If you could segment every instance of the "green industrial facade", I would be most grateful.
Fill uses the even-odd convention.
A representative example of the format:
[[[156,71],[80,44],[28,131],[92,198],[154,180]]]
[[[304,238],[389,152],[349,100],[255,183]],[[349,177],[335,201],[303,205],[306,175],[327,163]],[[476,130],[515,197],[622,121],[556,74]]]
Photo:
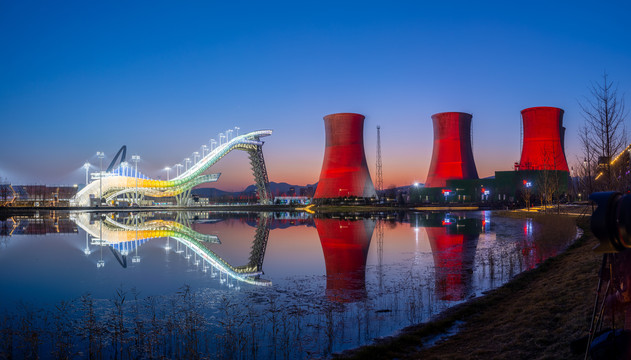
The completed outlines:
[[[447,180],[445,187],[436,187],[432,188],[411,186],[409,193],[409,199],[411,203],[441,204],[448,203],[490,203],[525,203],[528,197],[532,202],[541,199],[543,193],[547,191],[552,192],[555,198],[564,196],[568,192],[569,172],[565,171],[541,170],[526,170],[524,171],[501,171],[495,172],[495,178],[475,179],[467,179]]]

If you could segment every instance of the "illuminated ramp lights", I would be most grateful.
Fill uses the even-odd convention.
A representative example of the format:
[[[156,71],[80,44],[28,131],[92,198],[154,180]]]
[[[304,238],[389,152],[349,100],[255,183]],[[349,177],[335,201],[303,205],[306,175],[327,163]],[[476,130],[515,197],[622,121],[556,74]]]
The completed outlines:
[[[178,176],[170,180],[158,180],[152,179],[129,167],[120,166],[112,172],[105,173],[80,191],[75,196],[70,203],[75,206],[90,206],[90,198],[98,198],[101,193],[103,199],[112,200],[120,195],[137,191],[144,196],[159,197],[171,197],[185,192],[202,183],[218,181],[220,174],[202,174],[206,170],[233,150],[250,152],[258,188],[264,187],[259,192],[261,199],[268,200],[268,181],[264,163],[262,165],[262,148],[263,143],[259,138],[272,135],[272,130],[259,130],[235,137],[226,143],[219,146],[211,151],[198,162]]]

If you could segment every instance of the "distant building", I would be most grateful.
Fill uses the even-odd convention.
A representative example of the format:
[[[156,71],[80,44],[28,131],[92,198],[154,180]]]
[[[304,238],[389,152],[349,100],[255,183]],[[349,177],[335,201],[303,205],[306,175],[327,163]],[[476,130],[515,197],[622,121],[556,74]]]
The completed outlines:
[[[303,205],[312,203],[311,202],[311,198],[306,196],[276,196],[274,199],[274,204],[281,205],[286,205],[299,204]]]

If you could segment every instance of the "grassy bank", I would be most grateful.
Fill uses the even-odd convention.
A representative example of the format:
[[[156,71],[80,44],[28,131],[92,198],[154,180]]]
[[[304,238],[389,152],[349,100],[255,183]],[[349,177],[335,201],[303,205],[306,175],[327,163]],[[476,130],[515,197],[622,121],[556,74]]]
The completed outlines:
[[[591,250],[597,243],[590,231],[588,219],[583,217],[577,220],[578,225],[584,230],[584,234],[562,254],[546,261],[535,269],[518,275],[514,280],[482,297],[448,310],[437,319],[429,323],[405,329],[400,335],[382,341],[377,344],[364,347],[339,355],[338,358],[371,359],[409,358],[440,359],[582,359],[582,355],[570,353],[570,342],[587,334],[597,283],[597,273],[601,258]],[[461,322],[458,333],[431,347],[423,347],[423,343],[435,336],[447,331]]]

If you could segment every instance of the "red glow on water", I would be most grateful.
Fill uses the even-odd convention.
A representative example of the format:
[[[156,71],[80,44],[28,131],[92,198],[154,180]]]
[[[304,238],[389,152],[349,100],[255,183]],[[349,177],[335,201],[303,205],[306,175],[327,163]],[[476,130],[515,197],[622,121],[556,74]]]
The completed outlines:
[[[366,259],[375,224],[374,220],[357,221],[336,219],[321,219],[315,218],[315,223],[322,246],[325,262],[327,277],[327,295],[331,300],[339,302],[347,302],[360,300],[366,297],[365,278]]]
[[[467,294],[467,290],[470,285],[472,268],[475,257],[476,248],[475,246],[480,233],[457,233],[457,230],[451,227],[425,227],[428,235],[436,269],[436,290],[442,300],[453,301],[465,300]]]

